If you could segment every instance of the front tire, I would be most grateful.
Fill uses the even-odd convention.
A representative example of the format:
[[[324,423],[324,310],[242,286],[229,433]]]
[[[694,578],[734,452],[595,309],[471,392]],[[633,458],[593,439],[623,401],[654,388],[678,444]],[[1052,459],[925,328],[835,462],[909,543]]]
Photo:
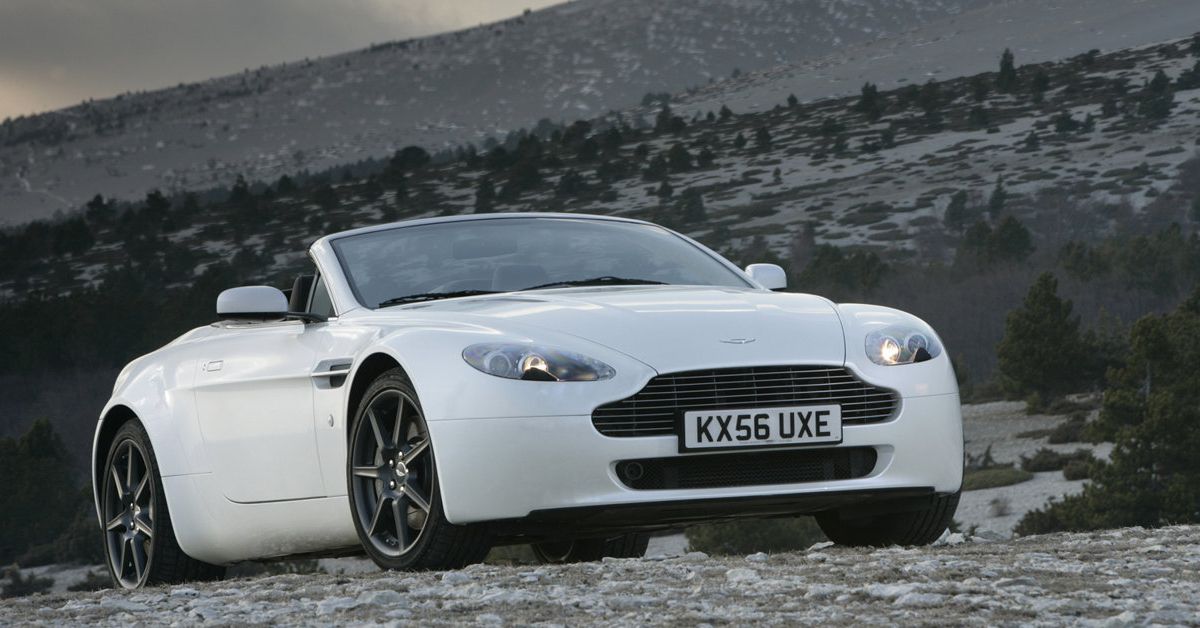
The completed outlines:
[[[106,458],[99,494],[101,500],[102,530],[109,574],[116,586],[132,589],[161,584],[173,584],[196,580],[215,580],[224,577],[225,568],[192,559],[181,550],[175,537],[158,466],[148,435],[138,421],[129,421],[120,427],[115,435]]]
[[[421,570],[459,568],[483,560],[491,546],[487,529],[477,525],[457,526],[446,521],[441,500],[433,447],[416,393],[406,375],[398,368],[384,373],[367,388],[351,425],[347,469],[348,491],[356,532],[367,554],[380,568],[388,570]]]
[[[605,557],[618,558],[637,558],[645,556],[649,541],[649,536],[644,534],[629,533],[610,538],[549,540],[530,544],[533,552],[540,562],[548,564],[560,564],[598,561]]]
[[[847,516],[839,511],[831,511],[817,514],[816,519],[824,534],[836,544],[850,546],[888,546],[892,545],[919,546],[927,545],[937,540],[951,524],[961,496],[961,491],[950,494],[934,495],[927,507],[915,510],[862,517]]]

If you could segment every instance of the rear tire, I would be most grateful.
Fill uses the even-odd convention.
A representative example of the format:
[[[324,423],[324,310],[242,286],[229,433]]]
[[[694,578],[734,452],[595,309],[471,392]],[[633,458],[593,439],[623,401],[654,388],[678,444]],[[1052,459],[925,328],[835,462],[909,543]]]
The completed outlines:
[[[607,538],[552,540],[530,544],[533,552],[540,562],[548,564],[560,564],[597,561],[605,557],[616,558],[638,558],[644,556],[649,542],[649,536],[645,534],[629,533]]]
[[[396,368],[383,373],[368,387],[356,412],[351,426],[347,466],[348,493],[356,532],[368,556],[381,568],[387,570],[435,570],[460,568],[483,560],[491,546],[490,534],[484,525],[453,525],[444,518],[433,448],[415,389],[401,369]]]
[[[100,511],[103,518],[101,527],[106,555],[106,565],[115,586],[131,589],[162,584],[175,584],[188,581],[219,580],[225,575],[225,568],[195,560],[183,552],[175,537],[159,469],[149,437],[139,422],[131,420],[120,427],[113,438],[99,482]]]
[[[827,537],[836,544],[850,546],[886,546],[895,545],[918,546],[927,545],[938,539],[951,524],[960,499],[961,491],[950,494],[935,495],[926,509],[859,517],[847,516],[837,510],[816,514],[816,520]]]

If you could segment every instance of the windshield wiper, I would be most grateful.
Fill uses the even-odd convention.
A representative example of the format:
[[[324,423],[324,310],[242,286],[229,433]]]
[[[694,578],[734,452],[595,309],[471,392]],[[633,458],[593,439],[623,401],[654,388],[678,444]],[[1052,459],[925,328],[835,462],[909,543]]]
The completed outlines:
[[[491,294],[496,294],[498,291],[484,290],[461,290],[459,291],[422,293],[390,298],[379,303],[376,307],[378,308],[401,304],[419,302],[461,297]]]
[[[544,289],[558,287],[596,286],[613,285],[665,285],[665,283],[658,281],[633,278],[625,278],[613,276],[602,276],[586,279],[557,281],[525,288],[520,291]]]

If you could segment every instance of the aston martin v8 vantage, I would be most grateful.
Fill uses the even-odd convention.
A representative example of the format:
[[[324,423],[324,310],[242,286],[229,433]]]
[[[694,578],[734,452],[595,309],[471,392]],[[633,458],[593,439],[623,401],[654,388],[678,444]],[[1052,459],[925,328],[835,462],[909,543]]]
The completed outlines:
[[[663,227],[635,220],[570,214],[496,214],[419,220],[357,229],[322,237],[308,251],[312,266],[285,291],[269,286],[234,287],[218,295],[218,322],[192,330],[122,369],[96,428],[92,469],[96,508],[114,582],[126,587],[222,576],[225,565],[255,559],[364,552],[383,569],[449,569],[478,561],[496,544],[529,543],[545,562],[641,555],[652,532],[728,518],[814,515],[831,541],[854,545],[925,544],[937,539],[951,521],[961,489],[963,440],[957,382],[939,337],[924,321],[901,311],[786,292],[784,270],[765,263],[738,268],[699,243]]]

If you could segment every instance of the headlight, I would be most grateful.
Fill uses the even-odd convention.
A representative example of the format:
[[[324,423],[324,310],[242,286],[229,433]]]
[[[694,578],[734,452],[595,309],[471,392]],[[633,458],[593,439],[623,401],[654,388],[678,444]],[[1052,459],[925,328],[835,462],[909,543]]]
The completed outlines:
[[[868,356],[874,363],[887,366],[922,362],[940,355],[942,349],[934,337],[926,332],[919,329],[893,326],[870,332],[865,338],[865,349]]]
[[[508,343],[486,343],[469,346],[463,352],[464,360],[479,371],[502,378],[538,381],[594,381],[611,379],[615,374],[615,370],[607,364],[580,354],[539,345]]]

